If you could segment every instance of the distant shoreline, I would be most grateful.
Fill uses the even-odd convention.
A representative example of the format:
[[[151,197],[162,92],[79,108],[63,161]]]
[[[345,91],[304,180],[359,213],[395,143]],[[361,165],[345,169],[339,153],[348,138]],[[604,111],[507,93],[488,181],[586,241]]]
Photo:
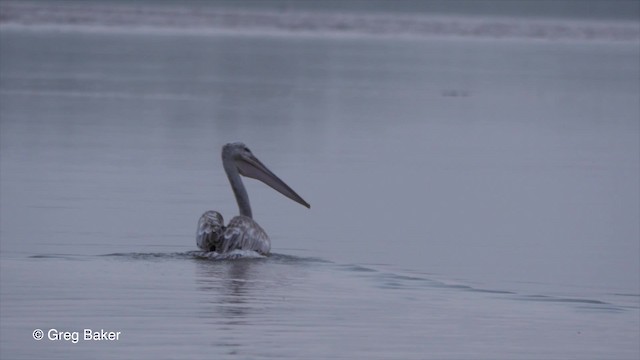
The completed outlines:
[[[0,7],[0,29],[36,29],[65,31],[132,32],[207,34],[251,34],[356,37],[383,37],[422,38],[445,37],[476,39],[500,39],[559,40],[633,42],[640,41],[640,24],[633,21],[610,21],[489,17],[356,13],[293,11],[227,9],[207,7],[153,6],[121,4],[10,2],[1,2]]]

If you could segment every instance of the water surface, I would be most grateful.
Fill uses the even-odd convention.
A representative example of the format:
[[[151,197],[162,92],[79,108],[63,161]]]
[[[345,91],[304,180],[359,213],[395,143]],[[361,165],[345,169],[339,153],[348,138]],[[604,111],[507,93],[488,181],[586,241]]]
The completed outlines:
[[[639,88],[638,45],[634,43],[313,37],[65,31],[53,32],[6,29],[0,32],[0,157],[1,357],[17,359],[154,358],[352,358],[391,359],[637,358],[639,330]],[[196,219],[207,209],[217,209],[228,219],[238,211],[219,160],[222,144],[238,140],[246,142],[257,156],[311,204],[309,211],[253,180],[246,180],[256,219],[272,237],[272,255],[265,258],[242,253],[239,259],[218,259],[195,251]],[[79,331],[85,328],[123,332],[118,342],[32,340],[33,329]]]

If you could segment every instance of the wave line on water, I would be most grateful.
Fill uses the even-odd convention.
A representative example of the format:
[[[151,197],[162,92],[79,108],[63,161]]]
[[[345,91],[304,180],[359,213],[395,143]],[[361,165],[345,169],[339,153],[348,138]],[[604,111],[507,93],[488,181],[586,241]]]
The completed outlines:
[[[138,252],[126,253],[113,253],[101,255],[99,256],[122,258],[126,259],[139,260],[170,259],[195,259],[222,260],[245,259],[261,259],[267,257],[254,251],[248,250],[234,250],[227,253],[223,253],[199,251],[176,252],[172,253],[142,253]]]
[[[638,306],[627,306],[601,300],[585,298],[535,294],[531,295],[519,293],[514,291],[499,289],[492,289],[460,284],[455,284],[442,280],[437,280],[432,278],[419,275],[398,273],[378,270],[364,265],[340,265],[339,269],[355,273],[362,277],[372,278],[376,287],[396,291],[411,290],[417,287],[448,289],[455,291],[463,291],[491,295],[495,295],[501,298],[519,301],[541,302],[565,304],[571,305],[578,309],[615,312],[638,309]]]

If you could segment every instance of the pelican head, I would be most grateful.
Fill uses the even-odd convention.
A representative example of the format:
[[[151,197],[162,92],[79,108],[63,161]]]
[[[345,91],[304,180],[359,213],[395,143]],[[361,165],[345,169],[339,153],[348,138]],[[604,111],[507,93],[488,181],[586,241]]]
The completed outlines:
[[[244,143],[239,142],[224,144],[222,151],[222,155],[223,165],[230,179],[234,192],[238,190],[234,185],[236,182],[232,178],[234,173],[238,173],[243,176],[259,180],[290,199],[310,209],[309,204],[292,189],[265,166],[250,150]],[[236,198],[244,198],[248,201],[248,196],[244,195]],[[238,203],[242,214],[243,204]],[[249,214],[245,214],[251,218],[250,207],[246,206],[249,208]]]

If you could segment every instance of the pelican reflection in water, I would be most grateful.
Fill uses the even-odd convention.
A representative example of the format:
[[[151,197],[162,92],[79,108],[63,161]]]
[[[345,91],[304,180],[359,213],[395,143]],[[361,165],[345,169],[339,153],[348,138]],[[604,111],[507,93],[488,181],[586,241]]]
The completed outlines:
[[[223,166],[228,178],[239,208],[240,215],[236,216],[225,227],[222,215],[216,211],[207,211],[199,218],[197,233],[197,246],[204,251],[215,251],[219,253],[223,253],[234,250],[252,250],[265,255],[269,253],[271,244],[268,235],[253,219],[248,195],[240,175],[260,180],[290,199],[310,209],[310,205],[259,161],[243,143],[237,142],[224,145],[222,149],[222,158]]]

